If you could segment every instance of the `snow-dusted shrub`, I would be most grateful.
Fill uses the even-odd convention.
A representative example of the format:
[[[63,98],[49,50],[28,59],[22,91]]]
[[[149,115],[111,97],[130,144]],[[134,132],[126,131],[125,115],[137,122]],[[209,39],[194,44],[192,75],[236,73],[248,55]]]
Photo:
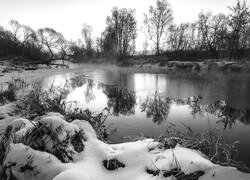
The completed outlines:
[[[8,143],[21,143],[30,147],[34,149],[48,152],[55,155],[59,159],[63,162],[68,162],[73,160],[73,156],[78,153],[84,150],[84,142],[86,141],[86,137],[82,131],[78,126],[71,123],[66,122],[62,117],[54,114],[49,114],[51,115],[46,115],[42,117],[38,120],[32,122],[26,119],[22,118],[15,119],[9,126],[6,130],[4,137],[2,139],[2,145],[5,152],[8,147]]]

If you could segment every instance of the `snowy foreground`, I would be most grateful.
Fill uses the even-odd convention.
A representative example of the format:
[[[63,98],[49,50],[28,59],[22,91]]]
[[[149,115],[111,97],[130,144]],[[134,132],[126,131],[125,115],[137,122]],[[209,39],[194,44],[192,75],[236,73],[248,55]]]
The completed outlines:
[[[181,147],[177,145],[174,149],[165,149],[162,144],[151,139],[121,144],[110,145],[98,140],[94,130],[88,122],[83,120],[76,120],[70,123],[66,122],[61,115],[50,113],[52,114],[37,119],[32,122],[25,119],[15,119],[9,127],[11,138],[6,142],[10,144],[3,160],[2,175],[6,178],[24,180],[34,179],[37,180],[101,180],[173,180],[177,179],[190,180],[250,180],[250,174],[244,174],[231,167],[222,167],[212,163],[208,160],[199,152]],[[34,129],[38,126],[49,130],[45,131],[41,134],[43,142],[47,142],[44,146],[44,152],[32,149],[38,146],[39,142],[34,135]],[[63,144],[64,150],[63,162],[56,157],[60,157],[56,149]],[[33,148],[26,146],[20,142],[30,143]],[[34,142],[26,140],[28,136],[32,136]],[[31,133],[33,129],[33,136]]]

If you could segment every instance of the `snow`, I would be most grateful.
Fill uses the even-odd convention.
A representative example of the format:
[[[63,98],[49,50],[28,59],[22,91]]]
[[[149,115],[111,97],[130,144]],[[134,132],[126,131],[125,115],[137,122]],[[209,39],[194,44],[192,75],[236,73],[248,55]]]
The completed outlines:
[[[0,118],[3,119],[9,117],[9,115],[13,114],[13,112],[15,108],[15,104],[13,103],[8,103],[10,104],[1,105],[0,108]]]
[[[12,133],[14,133],[16,138],[18,139],[24,136],[31,130],[34,128],[34,124],[30,121],[24,118],[16,118],[18,119],[14,119],[10,124],[10,125],[12,128]]]
[[[6,157],[4,164],[5,167],[11,167],[11,172],[17,179],[21,180],[25,180],[26,178],[32,180],[42,180],[51,179],[56,176],[56,175],[62,171],[67,168],[65,164],[63,164],[54,156],[48,153],[44,152],[36,151],[20,143],[21,144],[11,144],[10,147],[9,151]],[[28,165],[30,165],[34,168],[28,168]],[[27,167],[28,171],[24,171],[25,167]],[[13,164],[16,163],[15,165]]]
[[[84,135],[88,138],[98,139],[97,138],[97,137],[95,132],[91,125],[86,121],[82,120],[73,120],[75,121],[71,122],[71,124],[76,125],[83,133],[84,131]]]
[[[77,132],[79,131],[79,128],[75,125],[67,122],[60,117],[61,116],[55,115],[51,115],[53,116],[46,116],[40,119],[39,122],[40,123],[51,130],[53,132],[56,134],[61,142],[66,139],[68,135],[71,137]]]
[[[250,174],[246,174],[239,171],[232,167],[222,167],[207,160],[203,154],[194,150],[185,148],[178,145],[172,149],[165,149],[162,144],[151,139],[146,139],[132,142],[117,144],[107,144],[97,139],[95,132],[91,125],[87,121],[81,120],[75,120],[70,123],[66,122],[61,115],[52,114],[42,117],[37,121],[56,132],[59,126],[63,132],[59,133],[60,140],[65,141],[65,134],[73,136],[76,131],[82,133],[87,140],[84,143],[84,150],[74,155],[74,160],[68,163],[63,163],[53,155],[47,152],[42,152],[31,148],[21,143],[15,144],[11,143],[3,164],[7,171],[12,173],[17,179],[26,180],[32,179],[43,180],[102,180],[106,179],[111,180],[169,180],[177,179],[173,175],[164,177],[164,172],[169,172],[176,168],[186,175],[196,172],[203,172],[198,179],[201,180],[245,180],[250,179]],[[11,123],[18,129],[12,133],[27,132],[30,126],[29,122],[24,119],[19,118]],[[112,161],[119,162],[116,167],[110,169],[106,166],[111,167]],[[158,171],[158,175],[150,173],[146,170],[154,171]],[[107,163],[105,166],[105,159]]]

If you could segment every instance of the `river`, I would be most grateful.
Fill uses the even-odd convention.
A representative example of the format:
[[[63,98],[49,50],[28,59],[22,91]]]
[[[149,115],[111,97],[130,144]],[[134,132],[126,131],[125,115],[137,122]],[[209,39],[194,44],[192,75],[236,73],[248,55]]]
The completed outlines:
[[[239,159],[250,165],[250,142],[247,137],[250,137],[250,74],[228,73],[176,73],[140,73],[123,68],[103,68],[99,65],[98,68],[89,69],[83,67],[82,70],[75,72],[70,71],[44,78],[40,82],[43,88],[48,88],[52,85],[62,87],[68,81],[74,81],[74,85],[67,96],[66,101],[71,102],[76,102],[72,107],[87,108],[98,113],[106,107],[110,108],[112,115],[106,120],[106,126],[113,130],[113,134],[107,139],[112,143],[117,143],[126,141],[130,138],[140,137],[142,136],[155,138],[165,134],[168,129],[174,126],[181,131],[188,131],[189,127],[194,132],[204,132],[210,129],[217,129],[223,132],[223,137],[227,143],[240,142],[237,146],[239,147]]]

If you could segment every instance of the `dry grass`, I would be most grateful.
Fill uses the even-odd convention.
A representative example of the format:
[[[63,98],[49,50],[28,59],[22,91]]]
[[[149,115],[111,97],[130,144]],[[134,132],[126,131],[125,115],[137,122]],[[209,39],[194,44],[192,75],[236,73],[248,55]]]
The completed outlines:
[[[239,153],[237,145],[239,142],[237,141],[230,144],[225,142],[223,135],[223,130],[213,129],[209,128],[207,131],[200,133],[195,132],[189,127],[185,125],[184,126],[186,130],[181,129],[174,124],[170,123],[165,133],[154,140],[154,141],[162,143],[165,149],[172,149],[179,145],[183,147],[196,150],[201,152],[205,157],[207,159],[211,161],[216,164],[223,166],[230,166],[234,167],[243,172],[250,173],[250,169],[245,163],[238,160],[238,155]],[[143,135],[139,136],[130,136],[124,137],[124,142],[128,142],[140,140],[147,138]],[[151,175],[155,173],[158,174],[154,169],[153,171],[149,170]],[[178,159],[175,159],[177,166],[178,168]]]
[[[53,87],[47,90],[43,90],[39,85],[35,84],[34,83],[33,87],[30,92],[21,99],[18,100],[16,104],[16,112],[17,114],[21,114],[28,118],[28,119],[32,119],[38,116],[40,116],[44,115],[48,112],[58,112],[64,115],[66,110],[66,104],[64,100],[68,92],[64,89],[63,88],[59,89],[53,88]]]
[[[186,126],[187,131],[179,130],[178,129],[175,124],[171,124],[166,131],[166,134],[156,139],[156,141],[162,142],[166,148],[174,148],[178,144],[184,147],[197,150],[203,153],[206,157],[208,159],[214,163],[218,164],[222,166],[231,166],[235,167],[239,170],[245,172],[250,172],[250,169],[244,163],[237,160],[238,154],[238,150],[237,145],[239,142],[237,141],[231,144],[226,143],[223,137],[223,131],[217,129],[213,129],[209,128],[206,132],[200,133],[195,133],[190,127]]]
[[[16,106],[16,114],[20,114],[24,116],[28,119],[34,119],[35,117],[42,116],[50,112],[57,112],[61,114],[65,117],[66,121],[70,122],[76,119],[80,119],[88,121],[92,125],[95,130],[98,137],[103,140],[107,139],[108,134],[109,136],[108,129],[104,124],[110,113],[109,108],[104,108],[102,112],[98,113],[92,112],[87,109],[84,110],[79,108],[71,108],[72,102],[67,103],[65,100],[70,90],[67,86],[60,88],[56,88],[52,86],[46,90],[42,89],[39,85],[33,85],[33,89],[22,99],[17,101]]]
[[[0,91],[0,104],[5,104],[11,102],[13,102],[17,100],[17,92],[21,89],[27,88],[28,84],[25,80],[18,78],[13,78],[11,81],[3,84],[1,84]]]

